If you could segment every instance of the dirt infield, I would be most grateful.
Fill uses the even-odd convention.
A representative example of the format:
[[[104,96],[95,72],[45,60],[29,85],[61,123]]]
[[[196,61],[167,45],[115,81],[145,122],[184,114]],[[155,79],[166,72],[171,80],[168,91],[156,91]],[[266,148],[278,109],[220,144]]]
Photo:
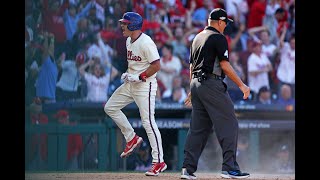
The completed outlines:
[[[142,173],[25,173],[25,180],[114,180],[120,179],[123,180],[148,180],[152,179],[163,180],[176,180],[180,179],[180,173],[176,172],[170,173],[161,173],[158,177],[154,177],[146,176]],[[261,174],[253,174],[247,179],[254,180],[295,180],[295,174],[286,175],[282,175],[278,174],[279,175]],[[222,179],[218,173],[196,173],[198,179],[205,180],[220,180]]]

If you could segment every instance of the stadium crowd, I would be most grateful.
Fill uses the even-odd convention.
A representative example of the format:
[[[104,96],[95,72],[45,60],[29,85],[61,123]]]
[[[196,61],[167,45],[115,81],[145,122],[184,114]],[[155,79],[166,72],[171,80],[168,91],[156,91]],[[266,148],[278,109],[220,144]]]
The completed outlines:
[[[42,103],[48,103],[62,101],[81,101],[106,102],[108,98],[121,83],[120,75],[127,69],[127,55],[124,38],[118,21],[126,11],[133,11],[139,13],[144,19],[142,31],[147,34],[155,41],[160,55],[161,69],[157,74],[158,85],[157,102],[183,103],[189,90],[189,48],[195,35],[206,26],[208,15],[212,9],[220,7],[225,9],[234,22],[226,27],[225,34],[229,42],[229,58],[232,65],[240,77],[250,87],[252,92],[248,100],[243,100],[241,92],[237,86],[227,78],[223,81],[227,83],[230,96],[235,103],[242,102],[268,104],[277,104],[294,105],[295,93],[295,0],[290,0],[25,0],[25,81],[26,105],[31,104],[35,97],[40,98]]]
[[[106,102],[117,87],[121,85],[121,75],[127,68],[127,54],[125,46],[126,39],[122,34],[118,21],[125,12],[132,11],[139,13],[144,19],[142,31],[151,37],[156,43],[160,56],[161,70],[157,73],[158,87],[156,103],[183,103],[189,91],[189,48],[195,35],[206,27],[208,15],[213,8],[224,8],[235,23],[228,24],[225,32],[229,45],[229,61],[242,80],[250,87],[252,92],[248,100],[242,100],[243,94],[235,84],[228,78],[224,80],[228,86],[228,91],[235,104],[240,103],[266,104],[295,105],[295,0],[289,0],[25,0],[25,105],[29,108],[30,124],[47,124],[49,117],[42,112],[41,104],[64,101],[93,102]],[[97,165],[96,136],[80,138],[75,134],[68,138],[68,154],[66,167],[72,169],[79,168],[76,160],[80,154],[86,154],[85,166],[93,167]],[[30,155],[29,169],[39,169],[47,159],[47,134],[37,134],[32,137],[30,154],[38,154],[34,156]],[[57,121],[63,124],[74,125],[74,118],[69,122],[68,112],[60,111],[56,113]],[[149,159],[133,156],[141,161],[131,169],[143,168],[148,165]]]

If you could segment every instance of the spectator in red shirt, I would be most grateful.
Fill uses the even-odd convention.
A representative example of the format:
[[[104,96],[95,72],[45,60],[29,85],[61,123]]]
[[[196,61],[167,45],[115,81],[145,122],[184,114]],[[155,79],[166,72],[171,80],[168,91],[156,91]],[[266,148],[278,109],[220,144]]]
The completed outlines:
[[[282,8],[278,8],[275,13],[275,19],[276,19],[278,24],[276,28],[276,32],[279,39],[282,33],[283,28],[285,25],[287,29],[289,27],[289,23],[287,21],[287,12],[286,10]]]
[[[186,11],[187,11],[185,7],[183,5],[181,1],[182,0],[175,0],[175,2],[174,3],[170,3],[169,1],[169,5],[168,12],[170,16],[171,22],[169,23],[173,23],[175,20],[184,22],[185,20]]]
[[[256,0],[255,3],[254,1],[250,7],[247,21],[247,27],[248,29],[253,27],[262,26],[263,20],[264,15],[265,17],[266,7],[266,0]]]
[[[78,157],[80,154],[83,148],[82,137],[80,134],[76,133],[77,134],[70,134],[68,135],[67,150],[67,160],[66,169],[69,170],[78,170],[79,168],[79,164]],[[56,118],[57,118],[59,124],[63,125],[72,126],[77,124],[74,122],[70,122],[69,118],[69,114],[68,111],[64,110],[60,110],[53,116]]]
[[[203,7],[203,0],[187,0],[186,4],[186,8],[189,9],[190,9],[193,5],[195,9],[197,9]],[[220,8],[225,9],[224,6],[224,0],[211,0],[215,8]]]
[[[55,40],[55,44],[56,50],[55,55],[60,55],[65,47],[65,42],[67,38],[66,35],[66,31],[63,19],[63,14],[68,7],[69,5],[69,0],[65,0],[62,5],[61,3],[60,5],[60,1],[54,0],[43,0],[42,8],[43,22],[43,27],[44,31],[47,31],[54,34]]]
[[[29,163],[28,168],[35,170],[41,170],[46,169],[47,161],[48,135],[43,133],[42,134],[38,133],[34,133],[36,134],[32,134],[31,139],[30,156],[30,165]],[[48,118],[46,114],[42,113],[42,108],[41,101],[39,98],[35,98],[32,103],[29,107],[30,117],[31,121],[31,125],[35,126],[39,125],[48,124]]]

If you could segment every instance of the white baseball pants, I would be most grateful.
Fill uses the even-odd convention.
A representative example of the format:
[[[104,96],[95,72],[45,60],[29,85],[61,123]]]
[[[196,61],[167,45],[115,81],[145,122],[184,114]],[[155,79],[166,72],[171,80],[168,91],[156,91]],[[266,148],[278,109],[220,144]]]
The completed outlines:
[[[157,82],[155,78],[151,80],[147,80],[147,82],[131,83],[125,83],[120,86],[112,95],[107,102],[104,107],[104,111],[110,116],[120,129],[126,140],[127,143],[135,137],[135,132],[124,113],[120,110],[125,106],[133,102],[135,102],[138,106],[142,123],[147,135],[152,149],[151,154],[153,158],[153,162],[157,163],[159,162],[163,162],[163,155],[162,140],[160,132],[156,123],[154,115],[155,111],[155,99],[157,87]]]

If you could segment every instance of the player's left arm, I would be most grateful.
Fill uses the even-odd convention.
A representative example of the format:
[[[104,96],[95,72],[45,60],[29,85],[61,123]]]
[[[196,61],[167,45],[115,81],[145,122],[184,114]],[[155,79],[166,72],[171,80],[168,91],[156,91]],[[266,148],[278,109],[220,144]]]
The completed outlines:
[[[147,70],[141,73],[139,77],[140,80],[144,81],[149,77],[153,75],[160,70],[161,66],[160,63],[160,59],[156,59],[158,60],[153,61],[147,69]]]
[[[161,67],[160,62],[160,58],[156,44],[152,41],[146,45],[143,45],[144,54],[145,56],[148,60],[150,64],[150,66],[143,72],[139,75],[139,79],[143,81],[146,81],[147,78],[153,75],[160,70]]]
[[[157,48],[155,44],[151,39],[149,42],[150,43],[143,44],[143,46],[141,46],[141,50],[144,56],[148,61],[150,64],[150,66],[144,71],[138,75],[128,74],[126,78],[129,82],[146,82],[146,79],[151,76],[153,75],[160,70],[161,67],[160,62],[160,57]]]

